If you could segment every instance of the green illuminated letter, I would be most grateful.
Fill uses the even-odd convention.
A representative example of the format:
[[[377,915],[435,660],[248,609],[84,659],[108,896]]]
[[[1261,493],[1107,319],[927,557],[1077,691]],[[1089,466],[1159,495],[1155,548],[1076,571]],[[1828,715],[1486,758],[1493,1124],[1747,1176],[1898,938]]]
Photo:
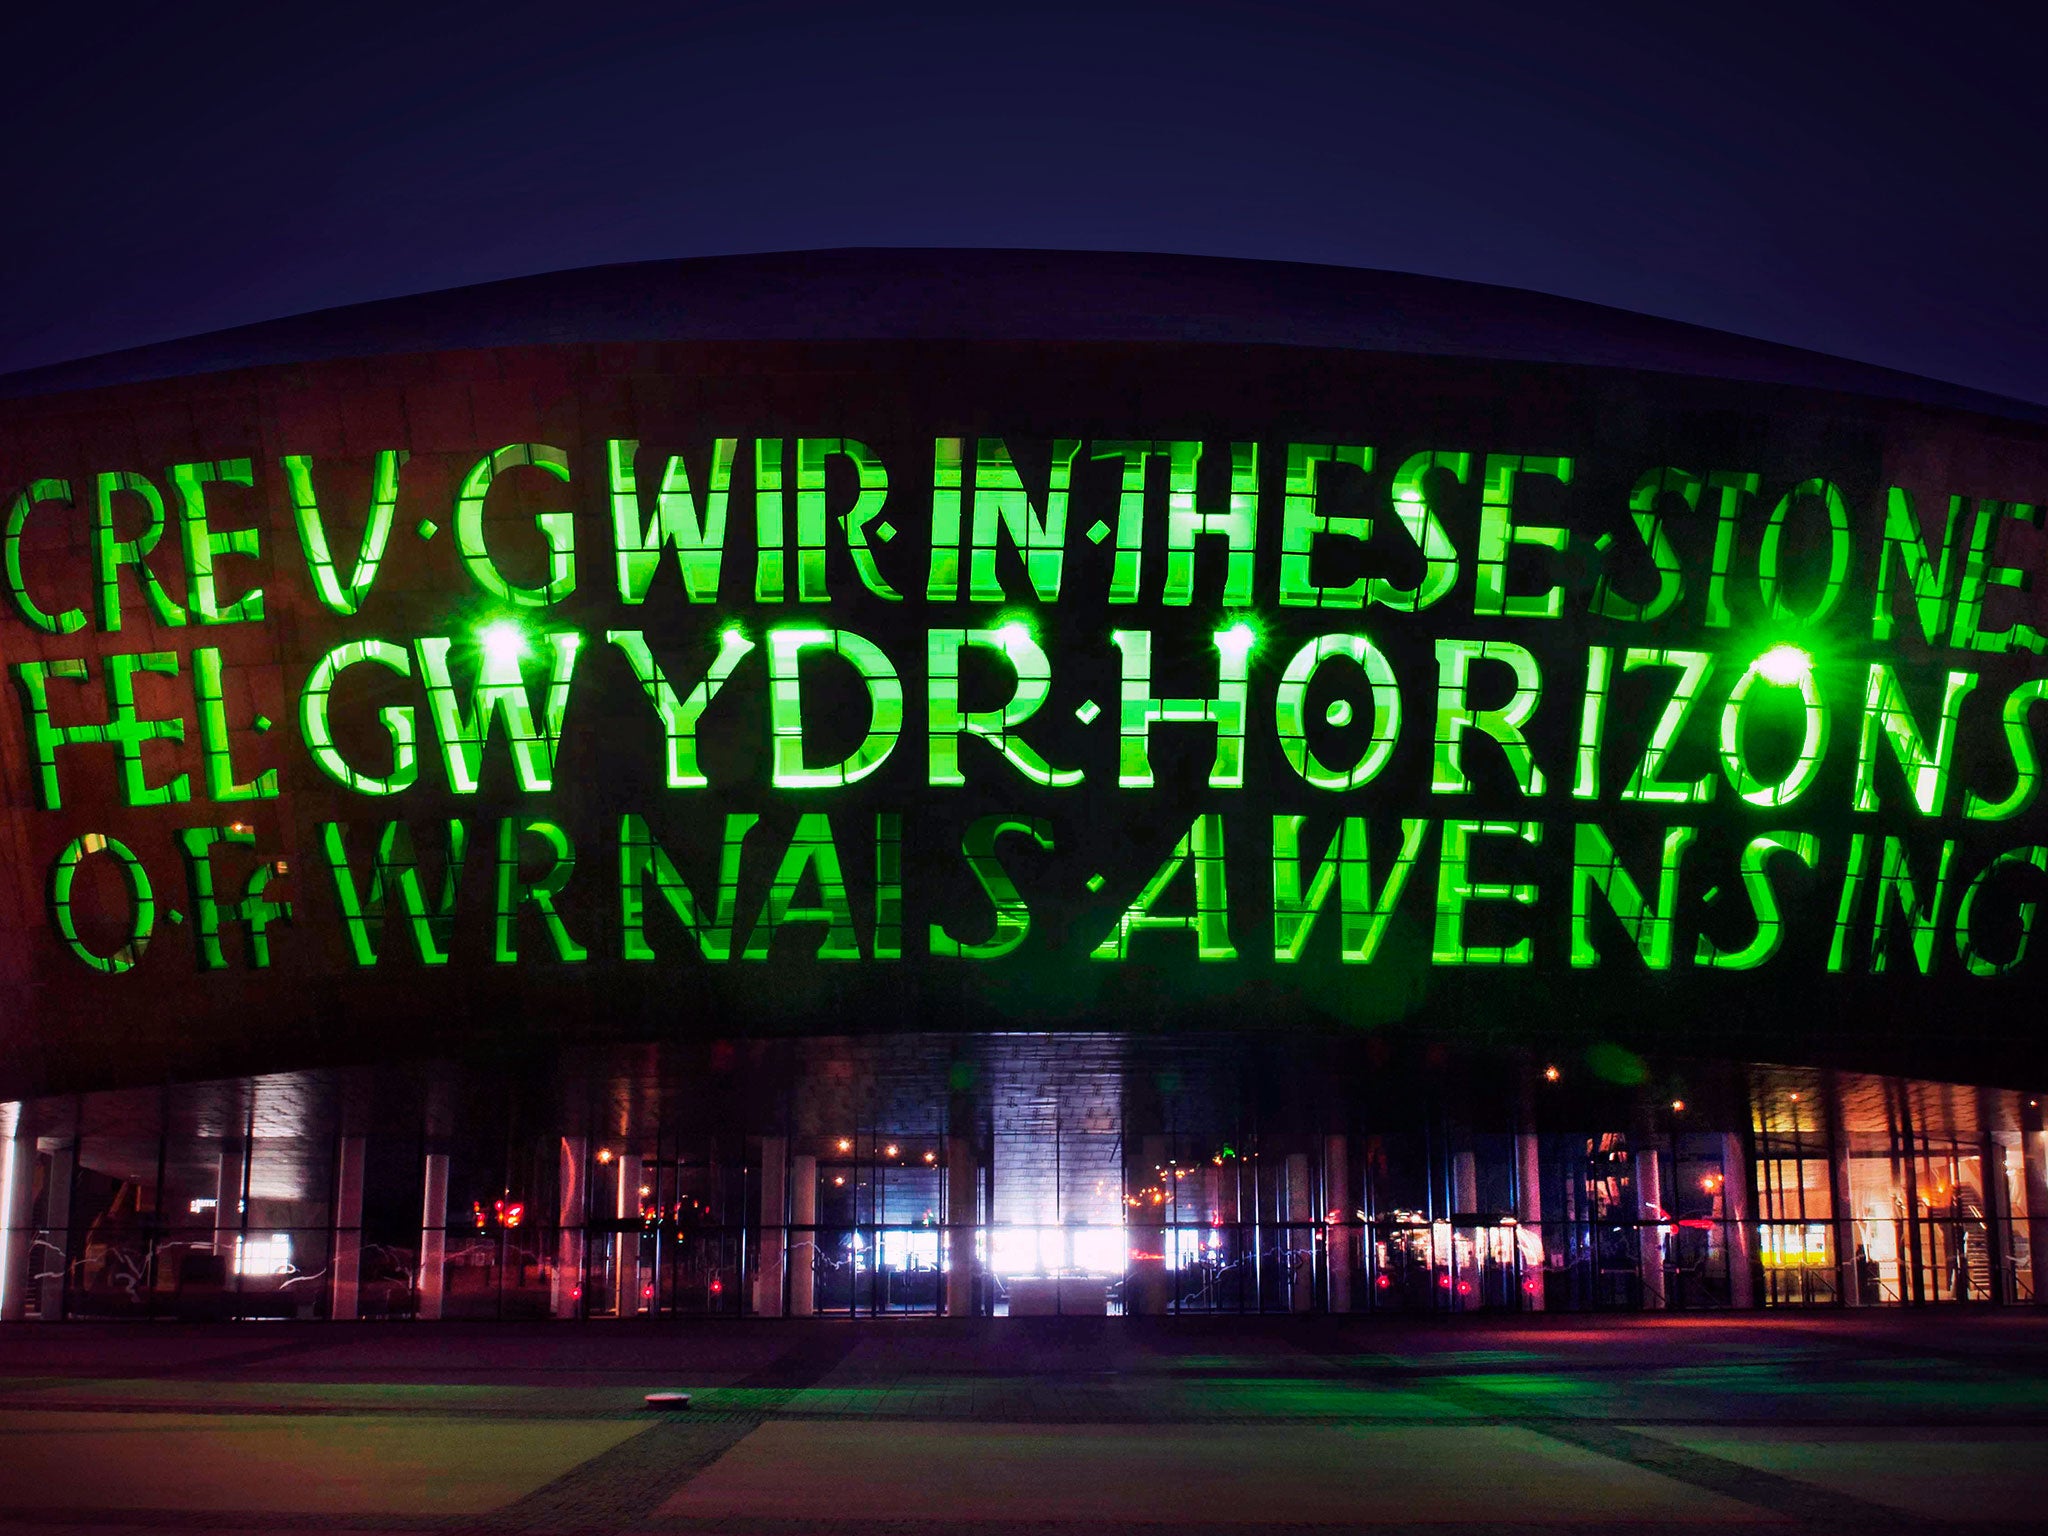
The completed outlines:
[[[1341,960],[1349,965],[1372,962],[1420,850],[1430,822],[1417,818],[1402,821],[1402,846],[1376,896],[1371,888],[1367,826],[1363,817],[1346,817],[1304,890],[1299,833],[1307,818],[1297,815],[1274,816],[1274,878],[1275,960],[1294,963],[1301,958],[1313,927],[1333,885],[1338,889],[1341,920]]]
[[[998,528],[1005,529],[1022,560],[1033,592],[1041,603],[1057,602],[1061,587],[1072,466],[1081,446],[1078,439],[1057,439],[1052,446],[1044,514],[1037,513],[1002,438],[977,439],[973,487],[972,542],[969,573],[971,599],[977,601],[1003,602],[1007,595],[996,574]],[[930,601],[958,599],[961,439],[941,439],[942,451],[935,483],[935,513],[943,503],[946,516],[935,518]]]
[[[188,577],[187,598],[191,613],[202,625],[261,620],[264,616],[264,593],[255,587],[223,609],[217,601],[214,576],[214,560],[226,556],[258,557],[260,550],[260,530],[251,527],[218,534],[209,530],[205,486],[215,482],[253,487],[252,467],[248,458],[223,461],[182,464],[171,467],[170,476],[182,502],[180,522]]]
[[[400,467],[410,459],[409,450],[383,450],[376,456],[367,518],[360,551],[351,576],[343,583],[335,567],[313,483],[312,458],[301,455],[287,455],[282,458],[300,542],[318,601],[330,611],[344,616],[356,614],[367,596],[384,556],[395,515]]]
[[[1889,488],[1872,619],[1872,638],[1879,641],[1890,640],[1894,626],[1893,568],[1895,556],[1906,593],[1911,598],[1923,639],[1930,647],[1940,643],[1947,628],[1955,595],[1953,586],[1957,573],[1952,562],[1965,500],[1952,495],[1938,563],[1928,553],[1918,513],[1907,490],[1896,486]]]
[[[2034,506],[1980,499],[1975,510],[1951,643],[1959,648],[1996,653],[2017,649],[2040,655],[2048,646],[2048,639],[2032,627],[2017,620],[2003,631],[1988,631],[1981,628],[1986,598],[1991,587],[2003,587],[2025,594],[2031,586],[2024,571],[1991,563],[1998,532],[2007,521],[2038,528],[2041,523],[2041,512]]]
[[[437,905],[430,909],[424,895],[410,830],[400,821],[386,822],[371,864],[367,892],[358,885],[346,849],[347,826],[331,822],[322,824],[322,844],[333,876],[356,965],[367,968],[378,963],[377,945],[389,916],[392,892],[396,892],[411,929],[420,961],[426,965],[445,965],[452,950],[452,929],[459,883],[466,850],[466,828],[459,818],[448,822],[448,851]]]
[[[1118,514],[1115,531],[1116,547],[1108,601],[1113,604],[1130,604],[1139,601],[1145,510],[1145,485],[1147,466],[1152,458],[1166,452],[1169,445],[1134,441],[1102,441],[1091,445],[1091,459],[1120,458],[1123,462]],[[1089,537],[1099,539],[1098,530],[1091,530]]]
[[[1825,478],[1812,478],[1793,487],[1779,500],[1768,521],[1759,553],[1759,591],[1766,610],[1773,621],[1809,626],[1818,624],[1832,610],[1841,596],[1853,553],[1847,508],[1838,489]],[[1828,520],[1830,547],[1829,565],[1825,585],[1813,608],[1803,615],[1784,602],[1779,567],[1783,530],[1793,508],[1803,499],[1818,499]]]
[[[1427,479],[1431,471],[1442,469],[1462,485],[1469,479],[1471,454],[1427,451],[1410,456],[1397,470],[1392,482],[1391,497],[1394,514],[1414,542],[1424,561],[1424,572],[1415,589],[1402,589],[1377,576],[1368,579],[1366,603],[1405,612],[1419,612],[1431,606],[1451,590],[1458,576],[1459,558],[1427,494]]]
[[[1704,933],[1698,938],[1694,962],[1702,967],[1744,971],[1760,967],[1776,955],[1783,943],[1782,913],[1768,875],[1768,862],[1773,853],[1789,853],[1810,869],[1818,863],[1819,843],[1815,834],[1772,832],[1753,837],[1740,856],[1739,873],[1758,925],[1752,941],[1738,950],[1724,950]]]
[[[872,642],[846,629],[779,628],[768,631],[774,785],[784,788],[820,787],[854,783],[877,770],[894,749],[903,723],[903,693],[899,677],[884,653]],[[853,666],[866,690],[871,719],[865,738],[852,754],[835,765],[806,766],[804,759],[804,715],[800,679],[800,658],[807,649],[834,652]]]
[[[1357,788],[1371,781],[1384,767],[1396,747],[1401,723],[1400,696],[1394,673],[1385,656],[1363,635],[1324,634],[1301,648],[1285,667],[1276,697],[1276,730],[1287,762],[1313,787],[1337,791]],[[1371,734],[1359,761],[1349,770],[1332,769],[1319,760],[1308,745],[1305,702],[1309,684],[1324,661],[1341,655],[1361,667],[1371,691],[1373,708]],[[1351,718],[1349,702],[1340,701],[1331,707],[1331,724],[1340,724]]]
[[[826,461],[833,456],[847,457],[857,474],[856,502],[842,517],[845,538],[858,575],[868,590],[889,601],[901,600],[899,595],[881,575],[867,538],[867,527],[880,514],[886,501],[887,473],[879,459],[863,443],[848,438],[797,440],[797,502],[799,550],[799,601],[829,601],[826,578]],[[893,526],[885,522],[876,532],[884,543],[894,536]]]
[[[620,894],[624,959],[631,961],[652,961],[658,956],[645,937],[646,883],[650,876],[672,915],[697,942],[704,959],[717,962],[729,961],[741,868],[742,844],[759,817],[729,812],[725,819],[716,908],[709,922],[701,921],[692,893],[641,817],[629,813],[622,818],[620,834]]]
[[[1685,587],[1682,565],[1665,529],[1659,502],[1667,493],[1680,497],[1689,513],[1697,510],[1703,484],[1699,477],[1681,469],[1665,468],[1648,472],[1637,481],[1629,499],[1631,518],[1658,574],[1658,590],[1647,603],[1639,603],[1614,592],[1605,570],[1595,581],[1589,605],[1592,612],[1599,616],[1640,623],[1654,622],[1683,599]],[[1610,539],[1605,534],[1595,544],[1604,554]]]
[[[1462,766],[1462,747],[1466,731],[1477,730],[1500,744],[1514,778],[1525,796],[1542,796],[1546,782],[1522,732],[1541,700],[1541,672],[1533,655],[1521,645],[1504,641],[1439,640],[1436,644],[1439,678],[1432,793],[1467,793],[1473,787]],[[1494,710],[1475,709],[1468,701],[1469,673],[1473,661],[1502,661],[1513,670],[1516,688],[1506,704]]]
[[[1339,588],[1316,585],[1312,573],[1312,555],[1317,535],[1347,537],[1362,542],[1371,537],[1372,521],[1364,517],[1330,517],[1319,512],[1322,466],[1332,462],[1350,465],[1366,473],[1373,465],[1373,450],[1368,446],[1289,443],[1286,472],[1279,600],[1282,605],[1355,609],[1364,604],[1367,584],[1363,576]]]
[[[1229,936],[1223,819],[1219,813],[1201,814],[1103,940],[1091,952],[1090,959],[1122,961],[1128,957],[1133,933],[1149,929],[1193,931],[1197,938],[1197,958],[1202,961],[1225,961],[1237,958]],[[1183,916],[1160,916],[1152,912],[1183,866],[1193,860],[1196,912]]]
[[[1720,755],[1724,774],[1740,798],[1753,805],[1770,808],[1788,806],[1804,792],[1820,769],[1831,735],[1831,717],[1817,681],[1811,659],[1797,656],[1784,648],[1775,648],[1754,660],[1732,690],[1720,719]],[[1804,731],[1798,755],[1781,780],[1769,785],[1752,774],[1748,766],[1747,736],[1749,721],[1746,706],[1757,684],[1796,687],[1804,710]]]
[[[744,960],[767,961],[776,932],[792,922],[823,922],[828,926],[814,957],[824,961],[852,961],[861,958],[848,895],[827,814],[811,811],[800,818],[789,845],[772,878],[765,904],[744,951]],[[814,872],[820,906],[799,907],[795,904],[806,870]]]
[[[504,719],[519,788],[528,792],[550,790],[568,699],[582,639],[574,631],[551,631],[544,635],[551,657],[550,675],[541,726],[537,729],[523,673],[527,644],[500,643],[488,637],[477,646],[478,666],[469,709],[460,708],[447,661],[453,641],[445,637],[425,637],[414,643],[451,788],[462,795],[478,792],[482,755],[496,717]]]
[[[2008,748],[2014,763],[2015,777],[2013,790],[2003,799],[1994,803],[1980,796],[1973,790],[1966,793],[1965,816],[1971,820],[2002,821],[2022,813],[2030,807],[2037,791],[2038,760],[2028,724],[2029,711],[2032,705],[2048,697],[2048,679],[2037,679],[2019,685],[2007,698],[2002,709],[2002,721]]]
[[[548,510],[535,514],[535,522],[549,548],[547,584],[543,587],[522,586],[506,580],[487,551],[482,518],[488,491],[498,477],[513,468],[529,466],[542,470],[566,485],[571,476],[566,452],[543,444],[512,444],[501,447],[472,466],[459,491],[454,527],[459,552],[477,586],[494,597],[520,607],[546,607],[563,600],[575,590],[575,531],[573,514],[565,510]]]
[[[252,783],[235,781],[224,699],[222,655],[218,648],[200,647],[193,652],[194,689],[198,712],[199,730],[209,794],[215,802],[233,802],[274,798],[278,793],[278,774],[275,768],[263,770]]]
[[[1026,941],[1030,928],[1030,911],[996,855],[996,844],[1006,832],[1027,835],[1044,851],[1055,847],[1050,823],[1042,818],[1020,820],[994,815],[979,818],[967,827],[961,849],[969,866],[994,907],[994,930],[990,939],[980,944],[966,944],[952,937],[940,923],[929,924],[929,949],[934,956],[989,960],[1008,954]]]
[[[153,933],[155,904],[152,886],[142,862],[123,843],[99,833],[87,833],[73,840],[59,855],[51,871],[50,899],[58,931],[71,951],[88,966],[113,975],[131,970],[139,961]],[[78,870],[87,854],[105,852],[117,861],[128,889],[132,910],[128,937],[112,954],[101,956],[87,947],[79,936],[70,897]]]
[[[1907,780],[1909,791],[1921,815],[1940,815],[1948,791],[1957,721],[1963,701],[1979,681],[1975,673],[1949,672],[1941,710],[1939,729],[1934,748],[1930,753],[1899,682],[1888,665],[1873,662],[1870,669],[1860,733],[1853,805],[1858,812],[1878,809],[1875,775],[1879,739],[1888,743]]]
[[[1529,907],[1538,900],[1535,884],[1474,882],[1469,871],[1472,840],[1484,836],[1515,837],[1532,846],[1540,845],[1543,827],[1538,823],[1448,821],[1442,825],[1439,876],[1432,963],[1442,965],[1518,966],[1530,963],[1534,941],[1526,936],[1505,947],[1468,945],[1464,937],[1465,909],[1473,900],[1510,901]]]
[[[1249,625],[1240,623],[1215,635],[1219,661],[1218,693],[1211,699],[1161,699],[1151,696],[1151,631],[1112,631],[1111,638],[1122,654],[1119,786],[1126,788],[1149,788],[1155,784],[1149,757],[1149,733],[1156,723],[1215,723],[1217,734],[1216,751],[1208,781],[1211,788],[1239,788],[1243,786],[1245,725],[1250,655],[1257,641]]]
[[[411,658],[401,645],[379,640],[348,642],[331,650],[318,661],[309,676],[301,698],[301,733],[316,764],[329,776],[358,793],[379,796],[396,794],[411,786],[418,776],[414,713],[410,706],[387,705],[380,709],[379,718],[392,744],[392,769],[388,777],[379,779],[352,767],[343,759],[334,742],[330,718],[331,692],[342,670],[361,662],[373,663],[403,676],[411,676]]]
[[[986,741],[1032,782],[1051,787],[1067,787],[1083,781],[1081,769],[1054,769],[1015,731],[1042,706],[1052,691],[1048,657],[1022,623],[1011,623],[992,630],[931,630],[928,635],[929,782],[936,786],[961,786],[967,782],[958,762],[961,739],[972,734]],[[962,713],[959,703],[960,654],[965,646],[994,650],[1006,659],[1018,682],[1010,701],[1000,709]]]
[[[147,602],[159,623],[167,627],[181,627],[188,621],[185,609],[170,599],[145,561],[162,537],[166,523],[163,497],[145,476],[129,472],[101,472],[97,478],[97,518],[95,538],[102,630],[113,633],[121,628],[120,569],[132,565]],[[140,498],[147,510],[147,523],[141,532],[131,539],[119,540],[114,537],[114,495],[125,492]]]
[[[1186,606],[1193,600],[1195,539],[1199,535],[1222,535],[1229,543],[1223,604],[1231,608],[1248,606],[1252,599],[1258,504],[1257,443],[1232,442],[1230,484],[1227,508],[1217,511],[1200,511],[1196,504],[1197,473],[1202,451],[1200,441],[1174,441],[1164,445],[1169,457],[1169,483],[1166,568],[1162,603],[1167,606]]]
[[[185,859],[192,901],[195,908],[195,935],[201,970],[219,970],[227,966],[220,940],[222,917],[230,918],[243,924],[251,968],[266,969],[271,961],[267,928],[274,920],[289,924],[292,914],[291,902],[273,902],[264,895],[272,876],[285,872],[283,862],[257,864],[246,879],[241,897],[231,906],[223,906],[216,899],[210,852],[216,844],[253,848],[256,838],[253,830],[239,824],[231,827],[203,827],[182,829],[177,836]]]
[[[1657,905],[1653,908],[1644,899],[1639,886],[1621,863],[1603,827],[1585,822],[1574,828],[1571,959],[1573,968],[1590,968],[1599,965],[1599,954],[1588,933],[1591,892],[1597,891],[1628,933],[1649,970],[1667,970],[1671,963],[1680,866],[1684,852],[1697,833],[1695,827],[1668,828],[1663,842]]]
[[[2037,845],[2028,848],[2008,850],[1994,857],[1967,887],[1959,906],[1956,921],[1956,940],[1959,957],[1970,974],[1988,977],[2007,973],[2017,968],[2025,959],[2037,906],[2033,900],[2020,902],[2017,909],[2018,938],[2012,954],[2003,962],[1989,959],[1977,945],[1971,930],[1975,901],[1986,880],[2002,868],[2029,868],[2039,873],[2048,872],[2048,848]]]
[[[1630,648],[1624,655],[1623,673],[1651,666],[1675,667],[1681,671],[1672,697],[1662,712],[1648,742],[1642,759],[1621,794],[1624,801],[1684,804],[1710,802],[1716,782],[1710,775],[1686,784],[1659,778],[1665,761],[1681,733],[1712,665],[1712,655],[1705,652]]]
[[[517,918],[522,907],[530,904],[539,912],[561,963],[579,963],[587,959],[587,949],[570,937],[554,901],[573,876],[576,862],[572,840],[559,825],[544,819],[507,818],[500,821],[494,959],[499,963],[515,963],[518,958],[516,943]],[[538,879],[528,880],[522,873],[522,839],[529,835],[540,837],[548,848],[549,866]]]
[[[72,608],[55,615],[45,614],[28,594],[21,558],[22,537],[29,514],[37,503],[54,502],[69,506],[73,504],[70,484],[67,480],[46,478],[33,481],[13,502],[5,527],[4,542],[4,570],[9,596],[25,621],[47,634],[71,634],[84,626],[87,618],[81,609]]]
[[[708,782],[698,764],[696,732],[700,717],[745,656],[756,647],[737,626],[729,626],[720,633],[720,648],[706,675],[683,697],[678,697],[656,663],[641,631],[607,631],[607,640],[621,649],[653,704],[664,728],[667,754],[667,786],[672,789],[704,787]]]
[[[608,461],[618,593],[624,604],[642,604],[658,570],[663,547],[673,545],[689,602],[714,603],[718,595],[726,534],[731,472],[737,449],[737,439],[721,438],[714,440],[709,483],[701,519],[689,482],[686,465],[679,454],[668,459],[651,521],[642,518],[635,463],[638,440],[616,439],[608,441]]]
[[[1562,613],[1563,587],[1553,586],[1541,596],[1509,596],[1506,591],[1508,557],[1517,544],[1562,551],[1568,546],[1568,532],[1563,528],[1515,524],[1513,502],[1518,475],[1544,475],[1569,485],[1574,467],[1569,458],[1493,454],[1485,458],[1474,612],[1478,616],[1556,618]]]

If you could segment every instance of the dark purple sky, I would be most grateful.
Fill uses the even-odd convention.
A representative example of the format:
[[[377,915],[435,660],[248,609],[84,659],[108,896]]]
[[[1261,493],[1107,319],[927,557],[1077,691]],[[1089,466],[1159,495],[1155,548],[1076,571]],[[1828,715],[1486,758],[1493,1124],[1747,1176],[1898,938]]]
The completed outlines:
[[[157,5],[145,10],[43,0],[0,22],[7,83],[0,95],[0,371],[330,305],[585,264],[668,256],[843,245],[998,245],[1172,250],[1384,267],[1517,285],[1695,321],[2048,402],[2048,51],[2024,4],[1519,5],[906,6],[880,3],[356,5]]]

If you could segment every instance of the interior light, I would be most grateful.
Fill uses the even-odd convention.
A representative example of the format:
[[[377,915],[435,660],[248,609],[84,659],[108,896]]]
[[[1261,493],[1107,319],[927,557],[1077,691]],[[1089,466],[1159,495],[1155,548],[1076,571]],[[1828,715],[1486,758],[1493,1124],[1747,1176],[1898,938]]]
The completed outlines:
[[[893,1158],[899,1156],[900,1152],[899,1146],[894,1143],[889,1143],[884,1150],[884,1155]]]
[[[600,1148],[596,1154],[597,1160],[600,1164],[609,1165],[614,1159],[614,1153],[608,1148]]]
[[[1555,1083],[1561,1079],[1561,1071],[1555,1064],[1544,1066],[1543,1075],[1545,1081]]]
[[[1674,1099],[1671,1103],[1671,1110],[1675,1113],[1683,1113],[1686,1107],[1685,1102],[1681,1099]]]
[[[1759,674],[1771,683],[1788,686],[1797,685],[1811,675],[1814,660],[1810,653],[1800,647],[1788,644],[1781,644],[1773,647],[1762,654],[1754,664]]]
[[[852,1143],[851,1139],[842,1137],[837,1140],[835,1144],[837,1152],[845,1153],[850,1152],[852,1148]]]

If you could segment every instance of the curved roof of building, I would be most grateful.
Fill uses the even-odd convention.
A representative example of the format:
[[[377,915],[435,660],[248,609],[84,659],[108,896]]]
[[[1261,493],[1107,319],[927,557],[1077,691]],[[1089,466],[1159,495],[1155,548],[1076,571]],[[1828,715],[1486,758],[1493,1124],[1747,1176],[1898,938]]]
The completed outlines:
[[[1901,372],[1634,312],[1496,285],[1336,266],[1152,254],[1010,250],[843,249],[616,264],[515,279],[319,311],[0,376],[0,396],[20,397],[243,368],[331,359],[533,344],[647,341],[970,340],[1264,344],[1610,367],[1820,389],[2042,421],[2048,408]]]

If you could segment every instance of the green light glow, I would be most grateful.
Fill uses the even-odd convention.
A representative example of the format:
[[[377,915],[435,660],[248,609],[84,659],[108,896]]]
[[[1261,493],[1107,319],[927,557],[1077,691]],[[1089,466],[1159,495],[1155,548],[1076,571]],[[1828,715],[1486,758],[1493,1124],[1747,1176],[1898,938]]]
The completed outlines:
[[[476,640],[487,665],[496,667],[514,665],[532,653],[525,632],[516,622],[508,619],[499,619],[486,624],[477,631]]]
[[[1767,681],[1780,686],[1798,686],[1812,674],[1814,659],[1808,651],[1792,644],[1779,644],[1760,655],[1754,664],[1756,671]]]

